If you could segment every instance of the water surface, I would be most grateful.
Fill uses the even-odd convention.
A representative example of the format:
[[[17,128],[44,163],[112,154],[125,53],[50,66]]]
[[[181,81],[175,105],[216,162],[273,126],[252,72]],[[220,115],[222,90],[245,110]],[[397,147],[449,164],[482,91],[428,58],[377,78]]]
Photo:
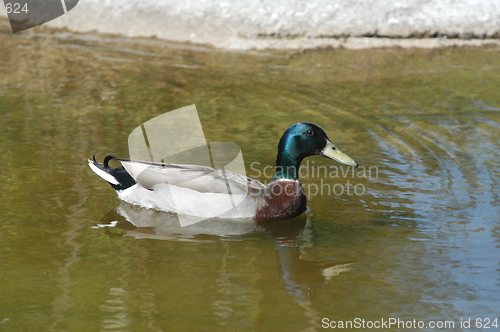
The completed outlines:
[[[0,202],[0,324],[3,331],[164,331],[193,329],[230,331],[321,330],[324,318],[334,321],[397,319],[408,321],[450,321],[456,325],[442,330],[465,331],[459,321],[499,317],[500,282],[499,169],[500,60],[498,47],[423,50],[383,49],[357,51],[327,50],[298,53],[276,52],[245,53],[223,52],[201,46],[174,44],[153,39],[128,39],[111,36],[77,35],[38,28],[33,32],[12,35],[4,24],[0,34],[0,157],[2,164]],[[113,190],[86,166],[86,157],[112,155],[128,157],[127,136],[139,124],[165,112],[196,103],[208,142],[234,142],[241,147],[249,175],[263,181],[270,181],[263,170],[275,162],[277,142],[285,129],[294,122],[309,121],[321,125],[333,141],[362,166],[353,172],[319,156],[309,158],[301,181],[310,195],[308,214],[285,222],[261,225],[221,222],[184,229],[176,228],[170,215],[120,204]],[[327,167],[329,175],[312,173]]]

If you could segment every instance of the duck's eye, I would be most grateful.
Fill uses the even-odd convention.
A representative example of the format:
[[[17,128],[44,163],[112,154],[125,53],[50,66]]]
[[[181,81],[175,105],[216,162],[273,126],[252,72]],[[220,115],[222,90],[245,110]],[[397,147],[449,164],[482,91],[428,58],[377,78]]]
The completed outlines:
[[[307,136],[313,136],[314,135],[314,131],[312,130],[307,130],[306,133]]]

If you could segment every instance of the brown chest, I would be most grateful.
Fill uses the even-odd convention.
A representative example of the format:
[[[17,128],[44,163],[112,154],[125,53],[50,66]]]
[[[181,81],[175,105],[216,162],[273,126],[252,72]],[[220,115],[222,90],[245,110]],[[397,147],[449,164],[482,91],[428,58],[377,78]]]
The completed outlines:
[[[258,210],[254,219],[258,221],[270,221],[291,218],[299,215],[306,210],[306,197],[303,189],[301,185],[298,181],[288,180],[275,180],[269,184],[263,206]]]

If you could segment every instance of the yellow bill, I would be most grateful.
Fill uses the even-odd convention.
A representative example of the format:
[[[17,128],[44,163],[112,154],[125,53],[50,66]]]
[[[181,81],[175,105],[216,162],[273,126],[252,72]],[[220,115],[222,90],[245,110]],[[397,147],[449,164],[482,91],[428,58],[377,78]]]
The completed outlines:
[[[336,147],[335,146],[331,141],[327,140],[327,143],[325,147],[321,152],[322,155],[343,164],[350,166],[358,167],[358,165],[353,159]]]

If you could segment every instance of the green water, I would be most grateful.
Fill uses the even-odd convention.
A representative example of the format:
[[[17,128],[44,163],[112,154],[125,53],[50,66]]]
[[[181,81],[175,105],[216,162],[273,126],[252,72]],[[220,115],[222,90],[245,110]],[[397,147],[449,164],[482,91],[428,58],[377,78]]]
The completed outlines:
[[[470,331],[459,323],[470,319],[472,331],[479,319],[500,320],[500,250],[499,197],[500,49],[495,47],[424,50],[383,49],[358,51],[330,50],[301,53],[288,52],[230,53],[199,46],[173,44],[157,40],[129,39],[110,36],[75,35],[36,28],[34,32],[12,35],[5,24],[0,29],[0,205],[0,331],[179,331],[183,330],[300,331],[322,330],[323,321],[386,320],[453,322],[456,326],[440,330]],[[240,145],[249,175],[268,182],[264,169],[275,162],[277,141],[288,125],[306,120],[321,125],[336,144],[363,167],[347,174],[331,174],[338,165],[325,158],[311,157],[301,180],[309,195],[309,213],[289,221],[259,225],[217,225],[228,232],[225,237],[213,233],[212,225],[193,231],[155,227],[136,227],[124,218],[124,210],[135,223],[167,220],[170,216],[120,204],[112,188],[90,171],[85,160],[95,154],[100,160],[107,154],[128,157],[127,138],[132,129],[155,116],[191,104],[196,104],[208,142],[233,142]],[[353,191],[331,193],[336,183]],[[328,176],[311,172],[328,169]],[[399,330],[394,326],[380,330]]]

